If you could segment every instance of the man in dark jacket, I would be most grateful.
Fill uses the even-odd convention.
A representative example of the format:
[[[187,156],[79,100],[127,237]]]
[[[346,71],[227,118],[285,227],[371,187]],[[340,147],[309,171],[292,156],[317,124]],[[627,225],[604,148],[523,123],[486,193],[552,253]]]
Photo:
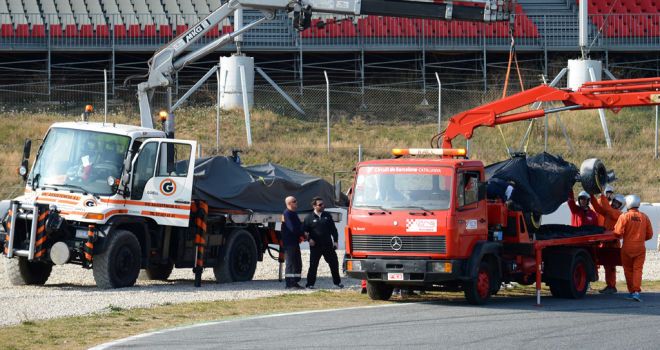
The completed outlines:
[[[338,258],[335,251],[337,249],[338,235],[336,227],[330,214],[324,212],[325,207],[323,199],[319,197],[315,197],[312,202],[313,212],[305,218],[303,225],[303,230],[308,237],[310,248],[310,265],[308,270],[306,288],[314,288],[316,280],[317,270],[321,255],[325,260],[330,268],[334,284],[339,288],[343,288],[339,273]]]
[[[302,263],[301,254],[299,243],[301,239],[304,235],[301,222],[296,212],[297,208],[297,201],[295,197],[290,196],[285,199],[286,209],[283,214],[282,234],[282,238],[285,251],[285,259],[286,264],[285,271],[285,277],[286,289],[305,289],[297,283],[301,280]]]

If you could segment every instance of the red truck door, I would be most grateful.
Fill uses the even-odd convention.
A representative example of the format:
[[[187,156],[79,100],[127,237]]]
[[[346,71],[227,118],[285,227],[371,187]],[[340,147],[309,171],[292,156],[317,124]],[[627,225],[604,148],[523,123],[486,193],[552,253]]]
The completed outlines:
[[[469,256],[473,246],[478,241],[487,239],[488,230],[487,217],[487,210],[485,201],[479,201],[479,183],[481,179],[481,171],[477,169],[458,170],[456,182],[457,186],[455,199],[456,207],[455,215],[456,221],[456,230],[455,243],[458,248],[457,251],[458,255],[465,257]]]

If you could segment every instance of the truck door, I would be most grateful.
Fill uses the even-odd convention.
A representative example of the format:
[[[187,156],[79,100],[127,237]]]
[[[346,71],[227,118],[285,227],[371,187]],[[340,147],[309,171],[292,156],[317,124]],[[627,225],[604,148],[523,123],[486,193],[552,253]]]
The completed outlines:
[[[127,202],[130,209],[128,212],[153,218],[158,224],[184,227],[188,226],[193,183],[196,142],[190,141],[167,139],[148,139],[141,145],[138,155],[133,162],[133,173],[131,187],[131,200]]]
[[[456,213],[459,255],[468,255],[476,241],[487,239],[487,233],[486,206],[484,201],[479,201],[478,194],[478,189],[481,176],[481,172],[477,170],[461,170],[457,173],[456,206]]]

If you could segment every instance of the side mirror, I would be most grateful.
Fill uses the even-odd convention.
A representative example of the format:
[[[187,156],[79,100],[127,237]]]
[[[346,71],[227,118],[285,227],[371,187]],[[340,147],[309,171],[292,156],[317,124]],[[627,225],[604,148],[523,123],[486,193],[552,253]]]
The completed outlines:
[[[487,198],[487,182],[479,182],[478,185],[478,199],[479,201],[484,200]]]
[[[23,178],[23,182],[27,180],[28,173],[28,169],[29,163],[28,165],[31,149],[31,145],[32,143],[30,139],[26,139],[24,145],[23,154],[23,158],[20,165],[18,169],[18,174]]]
[[[337,203],[341,202],[342,193],[341,182],[340,180],[337,180],[334,185],[335,195],[335,202]]]

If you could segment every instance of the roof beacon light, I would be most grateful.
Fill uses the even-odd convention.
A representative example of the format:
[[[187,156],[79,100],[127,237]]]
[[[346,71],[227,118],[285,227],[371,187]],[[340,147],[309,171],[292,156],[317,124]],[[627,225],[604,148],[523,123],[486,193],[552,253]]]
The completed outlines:
[[[92,105],[86,105],[85,108],[85,112],[90,113],[92,113],[94,109]]]
[[[159,113],[159,114],[158,118],[160,122],[165,122],[167,120],[168,116],[168,112],[164,110],[161,110]]]
[[[466,149],[448,149],[426,148],[409,148],[407,149],[392,149],[392,153],[394,156],[417,155],[427,155],[450,156],[458,156],[462,157],[466,156]]]

